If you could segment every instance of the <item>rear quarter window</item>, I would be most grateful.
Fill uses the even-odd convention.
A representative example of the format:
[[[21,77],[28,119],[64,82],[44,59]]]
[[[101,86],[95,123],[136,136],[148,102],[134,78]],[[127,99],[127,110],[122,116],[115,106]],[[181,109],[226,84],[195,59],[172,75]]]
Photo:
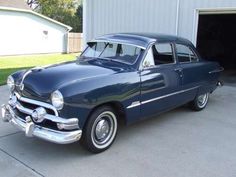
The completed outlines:
[[[181,63],[185,63],[196,62],[198,61],[198,57],[197,56],[190,47],[189,47],[185,45],[180,44],[176,44],[176,51],[179,63],[180,62]]]

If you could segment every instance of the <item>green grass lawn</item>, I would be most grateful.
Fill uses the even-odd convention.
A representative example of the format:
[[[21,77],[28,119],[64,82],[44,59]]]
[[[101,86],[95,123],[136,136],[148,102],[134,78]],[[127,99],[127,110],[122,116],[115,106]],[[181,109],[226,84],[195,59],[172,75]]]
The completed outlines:
[[[6,80],[8,76],[9,75],[14,72],[22,69],[26,69],[31,68],[37,66],[42,66],[50,64],[59,63],[65,61],[69,61],[74,59],[80,54],[44,54],[40,55],[18,56],[0,57],[0,85],[2,85],[6,84]]]

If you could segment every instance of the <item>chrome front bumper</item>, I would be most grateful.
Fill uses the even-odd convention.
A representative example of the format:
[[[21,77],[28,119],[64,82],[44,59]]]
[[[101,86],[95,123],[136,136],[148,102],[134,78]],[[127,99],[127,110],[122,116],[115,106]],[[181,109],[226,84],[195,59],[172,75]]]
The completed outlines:
[[[28,117],[27,115],[26,120],[24,120],[16,115],[10,105],[2,105],[1,112],[2,110],[2,120],[5,122],[9,122],[21,130],[24,131],[26,136],[30,137],[34,136],[54,143],[63,144],[67,144],[75,142],[80,140],[82,134],[82,130],[64,131],[59,131],[39,126],[39,125],[34,124],[34,123],[29,115]]]

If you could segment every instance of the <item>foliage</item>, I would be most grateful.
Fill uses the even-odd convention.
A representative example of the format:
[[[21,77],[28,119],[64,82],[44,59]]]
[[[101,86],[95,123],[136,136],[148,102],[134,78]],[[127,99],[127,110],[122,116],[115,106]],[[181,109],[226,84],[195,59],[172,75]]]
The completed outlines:
[[[72,27],[72,31],[75,32],[82,32],[82,4],[81,0],[27,0],[28,5],[38,12],[53,19],[63,23]]]
[[[34,9],[38,7],[39,4],[37,0],[28,0],[26,1],[27,3],[30,7],[30,8]]]

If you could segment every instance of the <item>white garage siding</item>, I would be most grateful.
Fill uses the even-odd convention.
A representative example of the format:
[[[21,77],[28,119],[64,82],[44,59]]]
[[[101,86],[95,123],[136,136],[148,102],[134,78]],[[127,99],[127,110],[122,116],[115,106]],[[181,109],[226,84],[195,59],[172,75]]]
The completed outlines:
[[[169,0],[106,0],[101,0],[97,1],[89,0],[85,0],[85,8],[86,8],[84,16],[85,18],[85,28],[82,32],[86,34],[86,39],[89,40],[99,35],[116,32],[140,32],[144,31],[149,32],[154,32],[156,31],[169,33],[173,34],[175,33],[176,9],[177,1]],[[168,15],[162,15],[166,13],[166,9],[168,9]]]
[[[97,1],[91,0],[84,0],[84,28],[83,30],[85,41],[89,40],[97,36],[108,33],[121,32],[149,32],[160,33],[175,34],[187,38],[195,43],[196,42],[197,22],[197,10],[205,9],[212,10],[222,9],[224,11],[232,9],[236,9],[236,0],[101,0]]]
[[[67,51],[67,40],[66,36],[68,29],[62,26],[52,22],[33,14],[25,12],[12,11],[4,10],[0,10],[0,55],[10,55],[29,54],[52,53],[63,53]]]

